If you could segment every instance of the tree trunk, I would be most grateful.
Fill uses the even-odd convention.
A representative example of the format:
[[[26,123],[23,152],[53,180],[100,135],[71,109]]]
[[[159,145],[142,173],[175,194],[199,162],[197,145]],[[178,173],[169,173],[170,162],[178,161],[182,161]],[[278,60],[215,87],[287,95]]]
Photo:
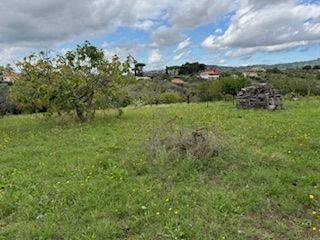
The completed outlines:
[[[84,121],[85,120],[84,111],[81,109],[77,107],[76,108],[76,114],[78,118],[80,121]]]

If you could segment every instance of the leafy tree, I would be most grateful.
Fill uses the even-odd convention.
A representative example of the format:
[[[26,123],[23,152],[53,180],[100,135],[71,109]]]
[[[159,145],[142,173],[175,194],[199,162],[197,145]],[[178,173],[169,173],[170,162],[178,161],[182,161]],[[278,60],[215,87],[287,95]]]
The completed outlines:
[[[316,70],[320,70],[320,65],[317,65],[313,66],[313,69]]]
[[[247,78],[241,77],[235,77],[229,76],[231,77],[227,77],[220,80],[220,92],[224,95],[232,95],[233,97],[237,95],[240,90],[248,85],[250,82]]]
[[[65,113],[71,113],[75,112],[77,117],[82,121],[93,117],[96,109],[110,107],[120,109],[121,105],[120,103],[121,96],[125,94],[124,89],[127,84],[134,79],[130,69],[130,59],[122,63],[116,56],[110,61],[105,58],[103,50],[96,47],[87,42],[82,45],[78,45],[76,50],[67,52],[65,55],[54,57],[42,52],[37,55],[33,54],[26,58],[18,64],[21,71],[21,77],[15,81],[12,90],[12,97],[19,105],[23,109],[45,109],[51,114],[56,113],[60,114]]]
[[[312,68],[312,66],[308,65],[307,65],[303,67],[303,70],[311,70]]]
[[[192,63],[188,63],[188,62],[184,64],[180,67],[179,74],[182,75],[189,75],[196,74],[201,71],[205,70],[206,66],[207,65],[201,64],[197,63],[199,62]]]
[[[201,101],[205,101],[220,100],[226,95],[232,95],[233,97],[244,87],[246,86],[251,82],[246,78],[238,76],[228,76],[215,81],[207,81],[201,84],[198,88],[198,95]]]
[[[271,69],[268,69],[267,72],[268,73],[281,74],[283,72],[281,70],[275,67]]]
[[[217,81],[208,81],[204,82],[198,86],[198,96],[200,100],[200,101],[207,102],[207,101],[220,100],[224,97],[223,96],[220,90],[220,82],[219,80]]]

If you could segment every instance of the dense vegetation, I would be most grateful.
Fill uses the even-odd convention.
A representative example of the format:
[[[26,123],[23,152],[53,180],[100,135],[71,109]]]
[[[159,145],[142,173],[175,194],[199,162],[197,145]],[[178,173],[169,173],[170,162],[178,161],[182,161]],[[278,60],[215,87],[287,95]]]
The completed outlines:
[[[284,94],[293,94],[303,96],[320,95],[320,70],[316,69],[310,69],[279,71],[272,70],[267,72],[266,78],[268,82],[270,82],[273,86],[282,90]]]
[[[286,110],[274,112],[236,110],[231,102],[221,102],[206,104],[183,104],[125,109],[127,113],[120,118],[114,118],[114,112],[97,112],[97,118],[90,123],[76,123],[65,118],[47,118],[40,115],[25,115],[0,118],[0,239],[209,239],[281,239],[300,240],[317,239],[317,218],[313,210],[318,214],[320,172],[319,151],[320,147],[319,108],[319,98],[295,102],[286,101]],[[220,145],[224,146],[219,155],[208,159],[199,159],[188,156],[171,157],[161,150],[156,155],[150,154],[148,147],[154,135],[171,136],[172,132],[192,130],[214,126],[223,136]]]

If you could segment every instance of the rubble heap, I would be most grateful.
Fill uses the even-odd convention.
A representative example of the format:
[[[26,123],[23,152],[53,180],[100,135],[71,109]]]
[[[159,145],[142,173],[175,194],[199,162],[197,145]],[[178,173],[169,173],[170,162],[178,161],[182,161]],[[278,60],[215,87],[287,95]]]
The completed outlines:
[[[236,98],[237,99],[237,103],[236,107],[242,109],[260,108],[265,109],[274,110],[283,108],[283,104],[282,100],[281,91],[277,89],[271,88],[268,84],[264,83],[265,84],[260,84],[251,86],[243,89],[239,92]]]

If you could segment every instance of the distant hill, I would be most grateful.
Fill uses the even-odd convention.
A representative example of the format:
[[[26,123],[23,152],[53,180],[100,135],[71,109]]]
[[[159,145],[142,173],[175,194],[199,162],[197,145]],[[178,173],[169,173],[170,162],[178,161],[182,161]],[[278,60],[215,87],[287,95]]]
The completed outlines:
[[[239,71],[247,69],[247,68],[260,67],[267,69],[277,68],[281,70],[292,69],[298,69],[303,67],[307,65],[315,66],[316,65],[320,65],[320,57],[319,59],[307,61],[295,62],[291,63],[273,64],[267,65],[269,64],[262,64],[243,66],[236,67],[220,66],[216,66],[223,71],[237,70]]]
[[[289,63],[280,64],[264,65],[256,65],[253,67],[262,67],[268,69],[274,68],[283,69],[294,69],[301,68],[307,65],[315,66],[316,65],[320,65],[320,58],[317,58],[319,59],[309,61],[305,61]]]
[[[305,61],[295,62],[291,63],[273,64],[262,64],[243,66],[236,67],[230,66],[225,66],[209,65],[206,66],[210,67],[216,67],[223,71],[227,71],[236,70],[241,71],[247,69],[247,68],[260,67],[267,69],[277,68],[281,70],[292,69],[296,69],[301,68],[307,65],[315,66],[316,65],[320,65],[320,58],[319,58],[315,60]],[[165,73],[165,70],[155,70],[153,71],[146,71],[147,75],[152,75],[156,73]]]

